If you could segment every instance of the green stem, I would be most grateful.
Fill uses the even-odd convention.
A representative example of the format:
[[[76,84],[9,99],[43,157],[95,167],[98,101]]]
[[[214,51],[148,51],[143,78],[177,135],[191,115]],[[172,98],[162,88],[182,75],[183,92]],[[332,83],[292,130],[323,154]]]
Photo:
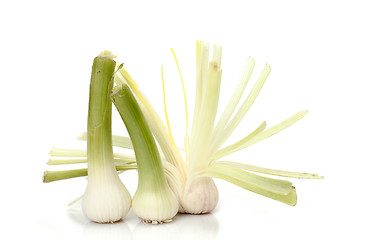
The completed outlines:
[[[61,171],[48,171],[44,172],[43,178],[43,182],[45,183],[49,183],[55,181],[73,178],[85,176],[89,175],[88,174],[88,169],[86,168],[82,169],[78,169]]]
[[[116,135],[112,135],[112,142],[113,146],[121,147],[122,148],[133,149],[133,146],[129,137],[119,136]],[[83,141],[87,141],[87,133],[85,132],[81,134],[77,139]]]
[[[76,164],[87,163],[87,158],[72,158],[74,159],[68,158],[54,159],[50,158],[47,164],[50,165],[59,165]],[[127,157],[120,157],[119,155],[115,154],[113,155],[115,155],[114,159],[115,163],[135,163],[135,158]]]
[[[209,176],[225,180],[241,187],[248,190],[266,197],[282,202],[291,206],[296,205],[297,201],[297,196],[295,188],[289,182],[273,179],[263,177],[252,174],[246,173],[236,168],[224,168],[224,165],[219,167],[219,164],[216,164],[216,167],[211,166],[202,174]],[[284,192],[278,191],[283,189],[287,189]]]
[[[318,176],[320,175],[312,173],[296,172],[286,171],[273,169],[265,168],[260,167],[251,165],[234,162],[226,161],[219,161],[215,164],[225,165],[249,171],[256,172],[264,174],[279,176],[284,177],[294,178],[305,179],[323,179],[323,176]]]
[[[89,175],[93,175],[114,167],[111,129],[111,119],[112,103],[110,97],[111,90],[113,86],[113,76],[116,62],[108,55],[100,55],[94,59],[90,87],[90,92],[88,118],[87,141],[87,151]]]
[[[149,128],[146,120],[136,100],[127,85],[123,85],[119,91],[112,94],[112,100],[120,114],[124,122],[129,134],[134,147],[138,171],[139,181],[139,186],[149,187],[153,190],[162,188],[162,186],[168,186],[164,173],[159,152],[152,134]]]
[[[46,171],[43,176],[43,182],[45,183],[49,183],[55,181],[69,179],[79,177],[83,177],[88,175],[88,170],[89,169],[86,168],[82,169],[78,169],[59,171]],[[136,165],[134,164],[128,164],[120,166],[116,166],[116,171],[123,171],[127,170],[136,169]]]

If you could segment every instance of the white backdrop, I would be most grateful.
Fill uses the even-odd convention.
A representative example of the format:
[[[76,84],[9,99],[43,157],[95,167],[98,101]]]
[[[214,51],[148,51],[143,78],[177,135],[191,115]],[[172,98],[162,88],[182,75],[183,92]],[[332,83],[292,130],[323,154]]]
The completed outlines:
[[[365,177],[366,155],[366,93],[367,17],[363,1],[227,1],[41,1],[1,1],[0,6],[0,45],[1,163],[1,239],[162,239],[329,239],[334,238],[365,239],[366,211]],[[109,49],[118,56],[163,117],[162,89],[159,68],[164,65],[167,88],[168,109],[175,139],[182,144],[184,129],[184,108],[178,73],[169,49],[174,46],[180,64],[188,95],[189,111],[193,111],[195,79],[195,39],[217,43],[223,46],[222,67],[223,71],[220,113],[230,96],[248,56],[255,58],[257,63],[249,87],[253,84],[265,63],[269,63],[273,69],[259,97],[237,131],[227,144],[247,134],[265,119],[270,127],[301,110],[309,109],[309,115],[284,131],[262,142],[229,156],[230,160],[283,170],[313,172],[325,176],[323,180],[292,180],[298,191],[298,204],[294,208],[265,198],[223,181],[216,180],[220,194],[219,204],[212,214],[200,216],[178,215],[173,223],[158,226],[144,225],[131,212],[123,222],[111,225],[96,225],[84,218],[78,204],[70,208],[66,205],[84,192],[86,181],[81,178],[45,184],[41,181],[43,171],[59,169],[46,165],[49,150],[53,147],[86,147],[74,138],[86,130],[89,83],[92,60],[101,50]],[[132,170],[121,177],[132,193],[136,188],[137,174]],[[126,134],[123,123],[114,111],[113,134]]]

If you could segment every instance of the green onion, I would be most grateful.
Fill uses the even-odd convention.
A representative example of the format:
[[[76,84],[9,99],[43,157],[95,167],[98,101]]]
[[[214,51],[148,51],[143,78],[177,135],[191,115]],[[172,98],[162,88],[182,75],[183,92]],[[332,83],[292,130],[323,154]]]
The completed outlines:
[[[178,208],[178,202],[174,194],[170,188],[165,177],[159,152],[152,134],[140,109],[139,106],[127,85],[123,85],[120,89],[112,94],[112,99],[124,122],[130,136],[134,148],[139,179],[138,186],[132,201],[132,208],[135,214],[146,222],[156,223],[169,221],[177,214]]]

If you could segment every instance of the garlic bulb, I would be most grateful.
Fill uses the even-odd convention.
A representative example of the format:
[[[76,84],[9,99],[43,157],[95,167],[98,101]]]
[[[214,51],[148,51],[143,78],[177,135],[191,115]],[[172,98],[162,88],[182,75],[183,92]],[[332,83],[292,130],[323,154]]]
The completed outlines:
[[[101,174],[98,176],[93,177],[89,176],[88,184],[82,200],[82,209],[85,216],[92,221],[100,223],[110,223],[119,221],[126,216],[129,211],[131,204],[131,197],[128,191],[121,181],[117,175],[113,174],[113,170],[116,174],[116,169],[111,169],[110,173]],[[92,181],[94,177],[95,181]]]
[[[187,189],[184,194],[182,202],[183,206],[183,213],[198,214],[203,214],[211,212],[216,206],[218,202],[218,191],[216,186],[212,178],[208,177],[197,177],[199,178],[193,181]]]
[[[172,191],[168,186],[161,186],[154,188],[149,187],[151,186],[144,186],[140,185],[137,190],[133,198],[132,203],[132,208],[135,214],[141,218],[144,222],[151,223],[160,223],[167,222],[171,221],[173,217],[177,214],[179,206],[178,201],[175,195]]]

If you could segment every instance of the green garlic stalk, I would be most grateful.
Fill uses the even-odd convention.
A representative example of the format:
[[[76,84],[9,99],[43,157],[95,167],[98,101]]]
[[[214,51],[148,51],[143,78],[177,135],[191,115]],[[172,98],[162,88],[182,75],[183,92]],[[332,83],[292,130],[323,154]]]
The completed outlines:
[[[90,87],[90,91],[87,136],[88,181],[87,187],[82,200],[82,210],[86,217],[93,221],[100,223],[106,223],[120,221],[129,211],[131,204],[131,196],[121,181],[116,171],[114,160],[112,144],[111,124],[112,102],[110,96],[113,84],[113,77],[116,64],[110,52],[104,52],[94,59]]]
[[[139,180],[137,189],[132,201],[132,208],[135,214],[145,222],[158,223],[170,221],[177,214],[179,205],[176,197],[170,188],[165,177],[160,155],[151,131],[137,102],[127,85],[124,85],[112,94],[112,99],[124,122],[130,136],[134,148]]]

